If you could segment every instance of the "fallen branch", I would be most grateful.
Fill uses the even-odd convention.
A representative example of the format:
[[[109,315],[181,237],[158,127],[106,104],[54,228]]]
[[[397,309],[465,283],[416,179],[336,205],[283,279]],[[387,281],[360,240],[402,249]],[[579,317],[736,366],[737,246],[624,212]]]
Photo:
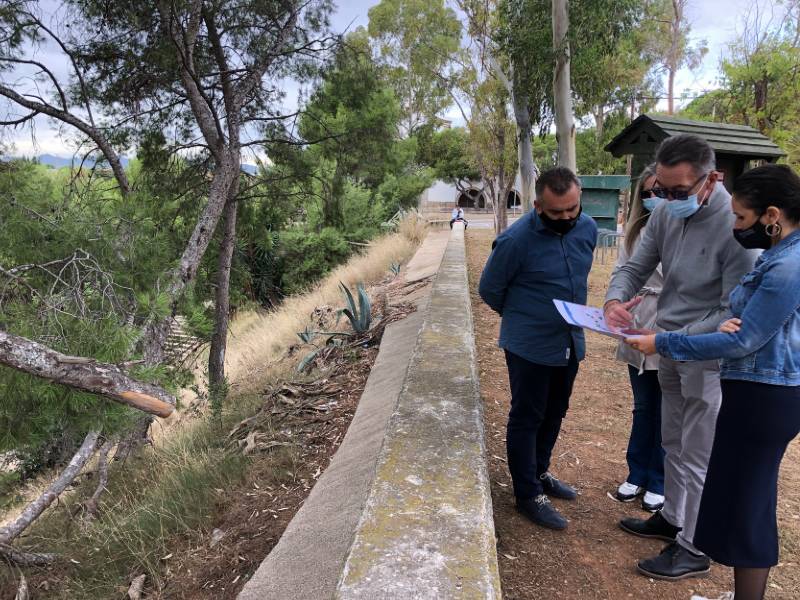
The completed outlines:
[[[95,452],[100,432],[93,431],[88,433],[79,449],[62,472],[45,490],[39,497],[28,505],[24,510],[13,522],[0,528],[0,550],[20,553],[11,549],[5,548],[29,526],[35,519],[39,517],[50,504],[73,482],[89,459]]]
[[[20,581],[15,598],[15,600],[29,600],[30,597],[29,592],[29,588],[24,574],[20,573]]]
[[[57,555],[48,553],[38,553],[26,552],[17,550],[12,547],[5,544],[0,544],[0,556],[9,562],[19,567],[42,566],[46,566],[57,560]]]
[[[118,366],[106,363],[101,363],[89,358],[64,355],[32,340],[0,331],[0,363],[24,372],[83,391],[97,394],[148,413],[163,417],[169,416],[173,412],[176,398],[160,387],[133,379],[123,372]]]
[[[99,498],[106,489],[108,482],[108,456],[111,449],[114,445],[114,441],[109,438],[100,449],[98,455],[98,485],[92,496],[86,503],[86,515],[87,519],[93,519],[97,517]]]

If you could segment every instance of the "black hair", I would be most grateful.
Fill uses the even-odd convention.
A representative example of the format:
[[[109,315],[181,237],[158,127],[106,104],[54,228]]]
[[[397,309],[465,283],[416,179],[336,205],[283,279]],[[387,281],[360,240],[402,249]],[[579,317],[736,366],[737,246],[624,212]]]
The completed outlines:
[[[557,196],[562,196],[568,192],[573,186],[581,187],[581,182],[573,172],[568,167],[559,166],[550,169],[540,174],[535,183],[535,189],[536,197],[540,198],[546,186]]]
[[[764,213],[769,206],[774,206],[782,210],[786,217],[794,223],[800,222],[800,178],[788,165],[766,164],[745,172],[734,180],[732,191],[737,200],[760,215]]]
[[[672,167],[685,162],[690,164],[697,177],[715,170],[716,162],[715,153],[707,141],[695,135],[687,134],[681,134],[667,138],[661,143],[656,152],[655,162],[663,166]]]

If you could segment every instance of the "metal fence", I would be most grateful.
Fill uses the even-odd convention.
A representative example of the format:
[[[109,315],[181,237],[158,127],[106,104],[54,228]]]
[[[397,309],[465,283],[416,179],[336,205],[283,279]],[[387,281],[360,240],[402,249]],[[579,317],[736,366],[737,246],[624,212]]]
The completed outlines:
[[[624,242],[624,233],[620,232],[603,229],[598,230],[597,244],[595,250],[595,259],[600,261],[601,264],[605,264],[607,257],[614,261],[618,255],[619,244]]]

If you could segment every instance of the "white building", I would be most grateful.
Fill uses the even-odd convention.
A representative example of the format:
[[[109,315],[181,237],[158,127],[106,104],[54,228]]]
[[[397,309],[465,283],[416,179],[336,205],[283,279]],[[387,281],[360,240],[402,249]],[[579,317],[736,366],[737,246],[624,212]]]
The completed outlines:
[[[482,181],[472,181],[465,185],[463,191],[459,190],[455,185],[437,180],[434,184],[422,193],[419,202],[419,210],[423,212],[443,212],[450,211],[456,205],[466,209],[478,211],[491,210],[492,206],[489,190],[484,191],[484,185]],[[518,173],[514,185],[507,195],[507,208],[512,209],[521,207],[521,179]]]

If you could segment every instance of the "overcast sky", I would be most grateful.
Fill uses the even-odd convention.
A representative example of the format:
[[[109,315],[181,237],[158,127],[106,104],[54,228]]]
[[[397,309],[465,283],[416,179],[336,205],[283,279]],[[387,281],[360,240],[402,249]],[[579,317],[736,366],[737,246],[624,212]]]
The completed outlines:
[[[692,38],[706,40],[709,50],[700,69],[692,73],[687,70],[680,72],[676,80],[676,96],[686,92],[691,96],[716,86],[719,57],[725,53],[728,42],[735,38],[737,29],[749,7],[753,4],[752,0],[690,0],[688,17],[692,25]],[[35,142],[29,132],[20,131],[6,137],[12,140],[15,147],[13,154],[29,156],[46,153],[67,157],[73,154],[53,124],[45,118],[37,117],[35,128]],[[333,18],[334,31],[341,31],[367,25],[369,7],[378,4],[378,0],[341,0]],[[287,104],[291,105],[296,102],[297,90],[290,82],[287,86]],[[54,70],[57,76],[66,74],[67,66],[63,59]],[[455,108],[447,117],[458,124],[461,120]],[[40,55],[40,60],[48,64],[52,63],[45,52]],[[41,0],[40,4],[44,9],[49,4],[53,4],[53,0]],[[762,0],[763,5],[768,5],[770,0]]]

